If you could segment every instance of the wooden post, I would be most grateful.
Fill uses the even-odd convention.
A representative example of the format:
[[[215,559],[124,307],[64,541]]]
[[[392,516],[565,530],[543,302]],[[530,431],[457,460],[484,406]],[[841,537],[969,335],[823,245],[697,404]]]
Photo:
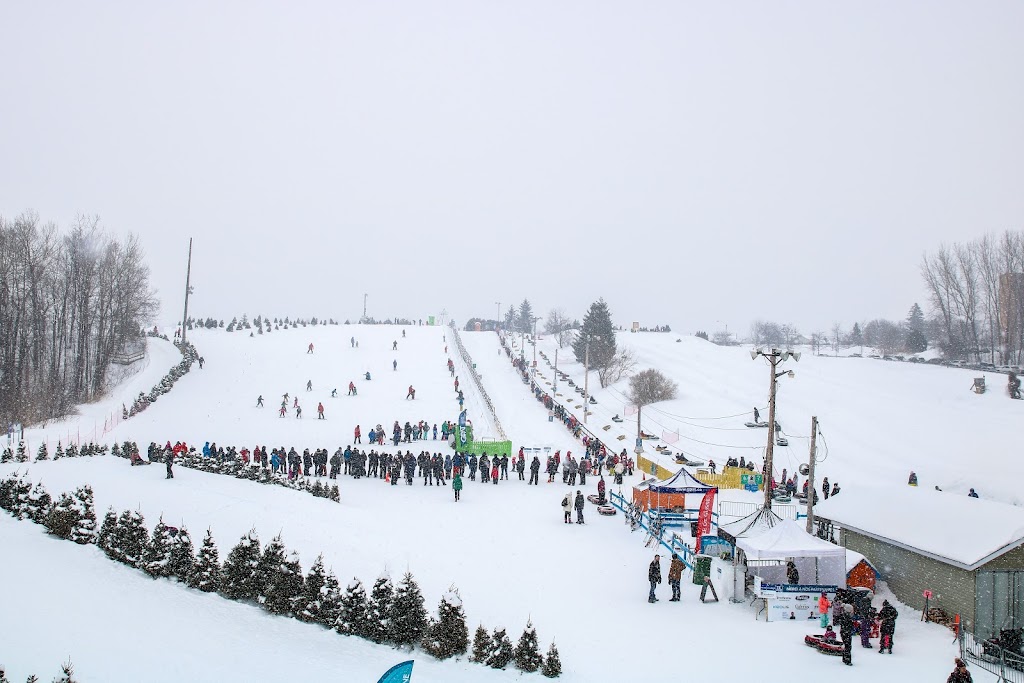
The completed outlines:
[[[809,470],[808,475],[807,521],[806,530],[809,534],[813,534],[813,506],[815,487],[814,479],[816,452],[817,417],[812,415],[810,443],[810,459],[808,465]]]

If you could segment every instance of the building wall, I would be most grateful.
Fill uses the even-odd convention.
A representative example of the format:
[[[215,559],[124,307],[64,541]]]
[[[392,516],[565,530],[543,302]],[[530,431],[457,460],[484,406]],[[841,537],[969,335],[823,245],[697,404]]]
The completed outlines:
[[[978,569],[985,571],[1020,571],[1024,570],[1024,546],[1021,546],[998,557]]]
[[[841,545],[861,553],[870,559],[884,581],[901,602],[917,609],[924,609],[923,591],[929,589],[934,593],[930,605],[940,607],[950,614],[960,613],[964,628],[973,629],[975,613],[975,581],[972,573],[843,528],[841,535]]]

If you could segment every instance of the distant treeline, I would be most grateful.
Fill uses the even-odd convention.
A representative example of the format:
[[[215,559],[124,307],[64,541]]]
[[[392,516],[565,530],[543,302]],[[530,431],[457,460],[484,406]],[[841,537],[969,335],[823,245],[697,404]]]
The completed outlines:
[[[137,237],[132,234],[120,241],[102,232],[96,218],[79,217],[66,234],[61,234],[54,223],[41,224],[37,215],[29,211],[12,220],[0,216],[0,424],[31,423],[67,414],[73,405],[95,399],[103,392],[109,366],[116,355],[143,347],[141,328],[156,311],[156,301],[149,284],[149,274]]]

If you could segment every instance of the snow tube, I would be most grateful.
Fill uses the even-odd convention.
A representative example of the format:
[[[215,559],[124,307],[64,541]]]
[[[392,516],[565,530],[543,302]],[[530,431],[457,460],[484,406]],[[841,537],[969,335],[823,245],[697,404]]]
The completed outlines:
[[[599,514],[606,516],[612,516],[617,514],[616,510],[613,506],[607,505],[600,505],[598,509]]]
[[[607,502],[607,500],[601,501],[597,495],[592,494],[587,496],[587,500],[593,504],[598,505],[605,505]]]
[[[805,644],[816,649],[823,654],[836,655],[842,656],[844,648],[842,641],[834,639],[826,639],[822,633],[815,635],[809,635],[805,636]]]

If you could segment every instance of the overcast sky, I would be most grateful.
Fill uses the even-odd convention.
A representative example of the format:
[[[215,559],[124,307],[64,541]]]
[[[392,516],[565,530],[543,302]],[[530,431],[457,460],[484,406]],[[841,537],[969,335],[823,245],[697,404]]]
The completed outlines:
[[[367,292],[370,315],[424,317],[445,310],[463,322],[529,298],[540,316],[556,305],[579,318],[598,296],[607,299],[616,322],[746,332],[755,317],[794,323],[804,332],[881,316],[901,319],[915,299],[926,305],[918,267],[924,250],[1024,224],[1024,2],[996,2],[485,2],[469,2],[346,2],[0,3],[0,214],[10,218],[29,208],[66,227],[77,213],[98,214],[111,233],[137,232],[145,247],[166,320],[180,313],[189,236],[194,237],[192,312],[219,317],[247,313],[358,318]]]

